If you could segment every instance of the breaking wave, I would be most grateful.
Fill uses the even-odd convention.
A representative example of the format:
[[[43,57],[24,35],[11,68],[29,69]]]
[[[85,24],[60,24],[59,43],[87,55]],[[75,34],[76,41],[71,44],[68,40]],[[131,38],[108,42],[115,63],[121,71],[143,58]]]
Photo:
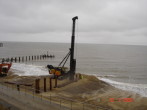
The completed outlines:
[[[98,78],[101,80],[108,83],[113,86],[120,89],[134,92],[139,94],[144,97],[147,97],[147,84],[132,84],[128,83],[118,82],[105,78]]]
[[[36,76],[49,75],[47,68],[46,68],[42,66],[29,65],[27,64],[13,63],[11,68],[15,74],[19,75],[20,76]]]
[[[20,76],[38,76],[49,75],[47,68],[43,67],[44,66],[39,66],[24,64],[17,63],[13,63],[13,64],[11,68],[14,73]],[[114,81],[107,78],[101,77],[97,77],[101,80],[108,83],[113,86],[120,89],[134,92],[139,94],[144,97],[147,97],[147,84],[136,84],[126,83]],[[113,75],[108,75],[110,76],[106,76],[109,77],[116,77]]]

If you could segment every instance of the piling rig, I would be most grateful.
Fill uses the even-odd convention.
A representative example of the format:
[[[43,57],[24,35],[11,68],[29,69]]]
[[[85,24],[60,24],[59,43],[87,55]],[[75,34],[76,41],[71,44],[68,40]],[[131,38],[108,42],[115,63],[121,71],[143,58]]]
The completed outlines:
[[[72,18],[73,23],[72,25],[72,29],[71,44],[71,48],[70,48],[68,53],[63,59],[58,66],[59,67],[55,67],[51,65],[47,65],[47,66],[49,70],[49,74],[53,74],[56,78],[57,76],[57,78],[62,76],[62,78],[64,78],[69,77],[71,81],[72,79],[73,81],[76,69],[76,59],[74,59],[74,52],[75,38],[75,27],[76,21],[78,18],[78,16],[76,16]],[[69,71],[66,71],[66,68],[64,67],[69,57],[70,57],[70,67]]]

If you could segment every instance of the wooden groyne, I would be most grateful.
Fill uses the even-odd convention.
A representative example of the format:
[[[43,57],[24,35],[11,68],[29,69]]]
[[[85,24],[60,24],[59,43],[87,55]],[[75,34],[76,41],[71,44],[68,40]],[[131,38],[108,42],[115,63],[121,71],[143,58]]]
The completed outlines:
[[[3,43],[0,43],[0,47],[3,47]]]
[[[41,54],[43,55],[38,55],[24,56],[14,57],[4,58],[0,58],[1,62],[16,62],[14,63],[19,62],[23,62],[32,61],[45,60],[49,58],[55,58],[55,55]]]

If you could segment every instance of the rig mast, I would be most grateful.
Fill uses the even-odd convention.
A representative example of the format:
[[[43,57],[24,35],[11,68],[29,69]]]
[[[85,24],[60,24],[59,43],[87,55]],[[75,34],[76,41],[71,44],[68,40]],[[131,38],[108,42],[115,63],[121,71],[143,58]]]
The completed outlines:
[[[70,79],[73,80],[74,78],[74,76],[76,68],[76,59],[74,59],[74,51],[75,37],[75,27],[76,21],[78,18],[78,16],[76,16],[71,19],[73,20],[72,31],[71,43],[70,54],[71,52],[70,57]]]

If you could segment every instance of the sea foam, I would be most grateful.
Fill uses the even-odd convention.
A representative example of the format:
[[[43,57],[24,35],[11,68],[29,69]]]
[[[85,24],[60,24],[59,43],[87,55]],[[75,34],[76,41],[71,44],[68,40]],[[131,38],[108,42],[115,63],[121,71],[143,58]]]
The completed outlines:
[[[11,68],[14,72],[16,74],[20,76],[38,76],[45,75],[49,75],[48,71],[45,67],[41,66],[29,65],[27,64],[13,63]]]
[[[39,66],[24,64],[17,63],[13,63],[12,67],[11,67],[15,74],[19,75],[20,76],[38,76],[45,75],[49,75],[47,68],[43,67],[44,66]],[[139,94],[145,97],[147,97],[147,84],[134,84],[119,82],[108,79],[109,78],[97,77],[101,80],[106,82],[115,87],[120,89],[125,90],[131,91]]]
[[[119,82],[115,81],[105,78],[98,78],[101,80],[108,83],[113,86],[120,89],[134,92],[139,94],[144,97],[147,97],[147,84],[134,84]]]

